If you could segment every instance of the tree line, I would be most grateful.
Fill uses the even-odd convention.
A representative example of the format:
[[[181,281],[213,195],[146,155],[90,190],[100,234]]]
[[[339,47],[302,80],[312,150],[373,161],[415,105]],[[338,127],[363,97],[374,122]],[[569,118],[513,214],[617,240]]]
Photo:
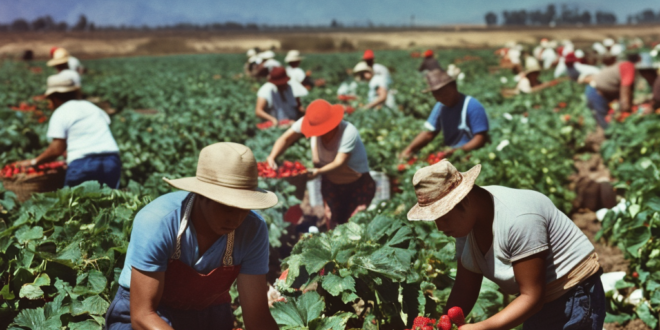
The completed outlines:
[[[485,14],[485,21],[488,26],[502,25],[507,26],[547,26],[570,25],[612,25],[617,24],[617,17],[614,13],[606,11],[600,11],[591,12],[587,10],[582,10],[577,6],[571,6],[563,3],[559,8],[554,4],[549,4],[545,9],[533,10],[504,10],[499,17],[495,12],[489,12]],[[657,14],[651,9],[646,9],[637,14],[628,16],[627,24],[650,23],[655,23],[660,22],[660,10]]]

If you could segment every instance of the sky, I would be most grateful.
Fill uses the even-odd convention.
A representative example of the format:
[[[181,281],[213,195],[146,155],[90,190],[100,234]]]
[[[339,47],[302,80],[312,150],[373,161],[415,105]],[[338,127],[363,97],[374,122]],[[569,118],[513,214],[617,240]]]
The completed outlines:
[[[200,24],[230,21],[249,23],[276,25],[329,25],[333,18],[346,25],[365,24],[369,21],[377,25],[409,25],[413,14],[415,25],[483,24],[485,12],[493,11],[500,15],[503,10],[532,9],[545,8],[550,1],[546,0],[346,0],[321,1],[317,0],[114,0],[0,0],[0,23],[8,23],[18,18],[32,20],[39,16],[50,15],[57,21],[66,21],[73,25],[81,14],[87,15],[88,20],[98,25],[129,25],[138,26],[145,25],[154,26],[181,23],[193,23]],[[648,8],[660,11],[659,0],[583,0],[570,2],[553,2],[559,5],[563,3],[575,5],[584,10],[605,10],[614,12],[618,17],[620,22],[624,22],[627,16]]]

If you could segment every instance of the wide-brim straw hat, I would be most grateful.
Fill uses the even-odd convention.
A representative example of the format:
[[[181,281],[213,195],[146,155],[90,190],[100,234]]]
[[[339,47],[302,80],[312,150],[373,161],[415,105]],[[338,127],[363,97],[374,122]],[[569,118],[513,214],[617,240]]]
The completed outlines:
[[[48,96],[54,93],[66,93],[74,91],[80,88],[76,83],[77,76],[75,72],[71,70],[64,70],[57,74],[52,75],[47,78],[47,89],[44,96]]]
[[[436,164],[422,168],[416,172],[413,178],[413,183],[417,197],[418,203],[410,209],[407,216],[408,220],[415,221],[435,221],[449,212],[459,203],[463,200],[472,189],[480,173],[481,165],[477,164],[473,168],[466,172],[460,173],[448,160],[442,160]]]
[[[301,56],[299,51],[297,50],[290,50],[287,54],[284,61],[287,63],[302,61],[305,58]]]
[[[363,72],[368,72],[373,73],[373,69],[365,62],[363,61],[359,61],[353,69],[353,74],[359,74]]]
[[[541,71],[541,67],[539,61],[535,58],[531,56],[528,56],[525,60],[525,73],[539,72]]]
[[[70,56],[67,50],[63,48],[58,48],[53,51],[52,55],[52,59],[47,62],[47,66],[55,66],[63,64],[68,63],[69,58]]]
[[[426,73],[426,77],[427,83],[429,87],[421,92],[426,93],[433,91],[438,90],[450,83],[456,80],[449,75],[446,71],[438,69],[434,69]]]
[[[258,174],[257,163],[250,148],[240,144],[229,142],[211,144],[201,150],[198,162],[196,176],[171,180],[166,178],[162,179],[175,188],[199,194],[221,204],[236,208],[249,210],[270,208],[278,204],[278,198],[274,193],[258,188]]]
[[[307,138],[315,136],[321,136],[329,132],[338,126],[343,119],[344,113],[344,107],[341,105],[332,105],[328,102],[322,99],[318,99],[309,104],[304,115],[301,127],[301,131]]]
[[[260,53],[258,55],[261,59],[266,60],[275,58],[275,53],[272,51],[268,50]]]

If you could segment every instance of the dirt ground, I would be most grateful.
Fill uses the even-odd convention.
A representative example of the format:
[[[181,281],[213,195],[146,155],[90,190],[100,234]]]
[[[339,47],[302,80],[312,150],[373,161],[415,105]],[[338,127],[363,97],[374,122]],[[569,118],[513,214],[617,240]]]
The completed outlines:
[[[282,49],[297,49],[307,52],[347,51],[368,48],[378,49],[431,48],[474,48],[497,47],[513,40],[525,43],[534,43],[544,37],[561,40],[569,38],[578,44],[586,45],[607,37],[638,37],[648,40],[660,40],[660,25],[643,26],[548,28],[490,28],[471,26],[447,27],[432,29],[398,30],[322,30],[306,32],[222,32],[196,31],[104,31],[82,32],[5,32],[0,35],[0,57],[18,57],[27,49],[32,50],[37,58],[46,58],[51,47],[55,45],[67,48],[73,54],[81,59],[105,57],[199,53],[220,53],[243,52],[252,47]]]

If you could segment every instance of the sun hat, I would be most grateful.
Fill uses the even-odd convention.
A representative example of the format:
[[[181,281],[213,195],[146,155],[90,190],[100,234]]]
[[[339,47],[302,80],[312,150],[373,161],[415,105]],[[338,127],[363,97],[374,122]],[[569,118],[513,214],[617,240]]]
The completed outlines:
[[[300,56],[300,52],[297,50],[290,50],[287,54],[285,58],[285,63],[296,62],[300,61],[305,58]]]
[[[202,149],[199,155],[196,176],[171,180],[163,177],[163,180],[175,188],[201,195],[221,204],[241,209],[264,209],[272,207],[278,203],[278,198],[274,193],[258,188],[258,174],[257,163],[250,148],[237,143],[227,142],[223,142],[210,145]]]
[[[611,38],[607,38],[603,40],[603,45],[607,47],[610,47],[614,45],[615,43],[615,41]]]
[[[464,199],[471,190],[481,170],[481,165],[477,164],[467,172],[461,173],[448,161],[445,159],[435,164],[419,169],[415,174],[412,181],[417,197],[418,203],[410,209],[407,215],[408,220],[415,221],[433,221],[445,215]]]
[[[81,87],[75,82],[79,77],[74,70],[64,70],[57,74],[49,76],[47,79],[47,89],[44,95],[48,96],[54,93],[66,93],[74,91],[79,89]]]
[[[433,51],[429,49],[430,50],[426,50],[423,55],[425,57],[432,57],[434,55]]]
[[[455,81],[445,70],[434,69],[426,73],[426,79],[429,87],[421,92],[426,93],[433,91],[438,90],[443,87],[452,82]]]
[[[541,71],[541,67],[538,60],[532,56],[528,56],[525,60],[525,73],[539,72]]]
[[[585,54],[583,50],[579,49],[575,51],[575,56],[579,59],[580,59],[584,58]]]
[[[246,54],[247,57],[250,58],[256,55],[257,55],[256,50],[253,48],[252,48],[248,50]]]
[[[317,99],[308,105],[302,122],[301,129],[302,134],[308,138],[310,137],[323,135],[329,132],[338,126],[343,119],[344,113],[344,107],[341,105],[332,105],[328,102],[322,99]]]
[[[50,58],[54,58],[53,57],[54,52],[59,48],[56,46],[52,46],[54,47],[51,47],[49,55],[50,53]]]
[[[68,63],[69,57],[70,56],[67,50],[63,48],[56,48],[52,53],[52,59],[47,62],[47,66],[55,66],[63,64]]]
[[[359,61],[361,62],[357,63],[353,70],[353,74],[357,74],[363,72],[369,72],[373,73],[373,69],[365,62],[363,61]]]
[[[261,59],[266,60],[275,58],[275,53],[272,51],[270,50],[259,53],[258,55]]]
[[[276,67],[271,70],[269,75],[268,82],[272,83],[276,85],[282,85],[286,84],[289,80],[290,79],[287,75],[285,68],[281,67]]]
[[[543,38],[542,40],[541,38],[540,45],[545,48],[549,46],[549,40],[547,38]]]
[[[368,49],[364,52],[363,56],[363,60],[370,60],[374,59],[374,52],[372,50]]]

